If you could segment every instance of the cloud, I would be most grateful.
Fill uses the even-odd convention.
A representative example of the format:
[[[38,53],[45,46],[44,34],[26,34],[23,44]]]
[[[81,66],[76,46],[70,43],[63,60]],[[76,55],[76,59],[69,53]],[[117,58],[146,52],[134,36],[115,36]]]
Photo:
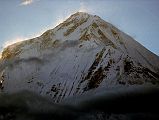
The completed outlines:
[[[0,51],[0,59],[2,56],[3,49],[10,45],[11,45],[18,42],[24,41],[26,38],[22,37],[16,37],[16,38],[9,40],[7,40],[7,41],[3,43],[2,48]]]
[[[45,28],[36,33],[31,34],[33,35],[23,36],[18,36],[14,38],[7,40],[3,43],[2,48],[3,49],[9,46],[10,45],[14,44],[15,43],[21,42],[27,40],[37,37],[41,35],[47,30],[49,30],[47,28],[49,27]]]
[[[23,0],[21,4],[19,5],[24,6],[29,5],[33,3],[35,1],[31,0]]]
[[[81,2],[80,5],[79,12],[88,12],[88,10],[84,3],[85,2]]]
[[[91,11],[90,7],[89,9],[87,5],[86,7],[86,4],[82,1],[81,3],[80,1],[80,4],[79,8],[73,10],[69,9],[63,13],[62,14],[60,10],[58,17],[57,15],[56,18],[57,16],[57,20],[53,23],[51,27],[55,27],[64,21],[68,18],[73,14],[77,12],[87,12]]]
[[[7,41],[3,44],[3,48],[6,48],[8,46],[18,42],[24,41],[26,38],[22,37],[17,37],[15,38]]]
[[[8,40],[7,40],[3,43],[1,48],[0,51],[0,59],[2,56],[2,52],[4,49],[5,48],[13,44],[22,42],[23,41],[28,40],[32,38],[38,37],[39,36],[43,34],[41,33],[43,33],[47,30],[43,29],[45,30],[41,30],[40,32],[32,34],[31,36],[26,37],[22,36],[18,36],[12,39]]]
[[[54,28],[55,27],[66,20],[66,19],[70,17],[71,14],[67,15],[59,15],[55,21],[56,22],[53,22],[50,26],[50,28]]]

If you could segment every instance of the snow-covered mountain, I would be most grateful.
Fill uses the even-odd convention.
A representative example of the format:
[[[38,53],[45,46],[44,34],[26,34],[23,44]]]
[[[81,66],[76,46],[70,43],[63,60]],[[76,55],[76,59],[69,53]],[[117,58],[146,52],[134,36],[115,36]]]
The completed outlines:
[[[143,85],[150,84],[159,85],[159,57],[154,54],[145,48],[128,35],[122,32],[111,24],[106,22],[97,16],[81,12],[77,12],[69,17],[68,19],[53,29],[47,31],[38,37],[11,45],[4,49],[0,63],[0,87],[2,92],[14,92],[22,90],[27,90],[34,91],[39,94],[45,96],[50,96],[56,103],[68,97],[75,95],[84,94],[85,92],[92,91],[105,90],[110,88],[123,87],[128,87],[134,85]]]

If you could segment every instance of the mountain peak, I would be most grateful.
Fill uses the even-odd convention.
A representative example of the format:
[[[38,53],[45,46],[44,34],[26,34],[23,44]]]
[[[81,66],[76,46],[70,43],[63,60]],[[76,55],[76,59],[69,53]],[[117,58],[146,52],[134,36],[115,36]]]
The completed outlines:
[[[84,19],[91,17],[91,19],[101,19],[99,16],[90,14],[85,12],[77,12],[73,14],[66,20],[66,21],[72,18],[82,19],[86,18]]]
[[[94,15],[84,12],[77,12],[71,15],[72,16],[80,16],[78,17],[87,16],[94,16]]]
[[[69,39],[73,40],[77,40],[80,39],[85,38],[85,40],[90,40],[90,38],[92,38],[92,35],[95,36],[99,36],[97,32],[100,31],[98,32],[102,33],[100,29],[104,27],[105,29],[108,25],[108,23],[103,20],[99,17],[95,15],[93,15],[83,12],[77,12],[73,14],[70,17],[53,29],[52,33],[55,35],[54,38],[60,40],[64,41]],[[85,35],[84,36],[84,37],[81,36]],[[87,37],[90,36],[91,36],[91,37]]]
[[[112,25],[106,22],[97,16],[82,12],[77,12],[69,17],[69,18],[59,25],[53,29],[47,31],[39,37],[35,38],[15,44],[7,48],[3,51],[2,58],[4,62],[0,62],[0,91],[8,92],[12,92],[16,91],[25,90],[33,91],[42,95],[46,95],[52,98],[56,103],[66,98],[71,96],[83,94],[90,90],[99,90],[103,91],[108,88],[123,87],[127,87],[132,85],[136,85],[153,84],[159,85],[159,73],[158,75],[159,67],[159,58],[150,52],[130,37]]]
[[[83,12],[77,12],[73,14],[70,16],[74,16],[75,14],[75,16],[80,15],[91,15],[89,13]]]

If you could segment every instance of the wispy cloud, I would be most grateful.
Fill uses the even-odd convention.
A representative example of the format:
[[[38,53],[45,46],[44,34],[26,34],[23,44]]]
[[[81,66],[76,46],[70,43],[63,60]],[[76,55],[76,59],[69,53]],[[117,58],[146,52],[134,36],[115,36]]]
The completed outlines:
[[[3,44],[3,48],[7,48],[6,47],[15,43],[20,42],[28,38],[21,37],[17,37],[15,38],[7,41]]]
[[[34,33],[31,35],[26,37],[22,36],[18,36],[12,39],[7,40],[3,43],[1,48],[0,49],[0,60],[2,57],[2,53],[4,49],[5,48],[11,45],[17,43],[15,44],[20,43],[23,41],[28,40],[29,40],[29,39],[37,37],[43,34],[46,30],[51,29],[51,27],[47,27],[43,29],[36,33]]]
[[[33,0],[23,0],[20,5],[22,6],[26,6],[31,4],[35,1]]]
[[[58,25],[68,18],[73,14],[77,12],[90,12],[91,10],[91,9],[87,7],[89,6],[86,6],[85,2],[81,1],[83,2],[80,2],[80,4],[79,8],[72,10],[67,10],[70,12],[65,12],[62,14],[57,14],[59,15],[55,17],[57,17],[57,20],[50,26],[53,27],[54,27]],[[60,11],[59,13],[61,13]]]
[[[19,42],[26,40],[28,38],[22,37],[16,37],[16,38],[8,40],[2,44],[2,49],[0,51],[0,60],[2,56],[2,52],[4,48],[8,47],[8,46],[13,44]]]
[[[85,2],[81,2],[80,5],[79,12],[88,12],[88,10],[84,3]]]
[[[10,45],[14,44],[15,43],[21,42],[29,39],[37,37],[41,35],[43,34],[41,33],[43,33],[48,29],[44,29],[40,31],[31,35],[26,37],[22,36],[18,36],[12,39],[8,40],[7,39],[5,43],[4,41],[4,44],[2,46],[3,49],[9,46]]]

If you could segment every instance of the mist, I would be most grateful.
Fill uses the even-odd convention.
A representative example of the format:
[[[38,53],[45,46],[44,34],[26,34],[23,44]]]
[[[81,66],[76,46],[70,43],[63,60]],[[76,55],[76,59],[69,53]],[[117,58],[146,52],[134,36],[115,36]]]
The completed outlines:
[[[125,88],[115,89],[110,89],[104,93],[98,94],[92,95],[94,94],[86,93],[91,97],[78,96],[77,98],[83,98],[77,100],[75,95],[74,97],[64,100],[60,103],[53,103],[50,98],[42,97],[32,92],[26,91],[22,91],[17,93],[11,94],[6,94],[4,93],[0,95],[0,112],[1,120],[11,120],[9,119],[16,120],[36,120],[49,119],[60,120],[68,118],[71,120],[112,120],[140,120],[140,119],[145,120],[156,120],[159,118],[158,111],[159,103],[158,105],[159,97],[159,87],[137,86],[139,87],[134,87],[123,89]]]

